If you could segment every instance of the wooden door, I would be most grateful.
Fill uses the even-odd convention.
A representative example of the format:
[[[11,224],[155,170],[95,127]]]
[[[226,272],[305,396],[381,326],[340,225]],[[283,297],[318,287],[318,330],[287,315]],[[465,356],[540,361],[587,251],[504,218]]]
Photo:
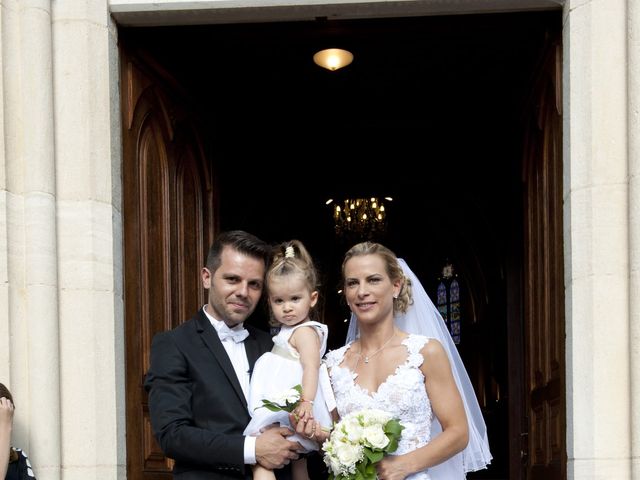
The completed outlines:
[[[549,47],[540,70],[541,74],[534,91],[523,169],[525,190],[524,211],[524,286],[525,372],[524,395],[525,429],[522,433],[522,460],[527,479],[566,479],[565,321],[564,317],[562,142],[561,93],[562,52],[559,35],[550,37]]]
[[[125,330],[126,340],[126,402],[127,478],[131,480],[170,478],[171,460],[164,457],[152,434],[143,382],[148,366],[150,343],[155,332],[172,328],[191,317],[205,301],[199,273],[214,234],[214,191],[211,171],[205,157],[197,126],[187,107],[189,100],[181,95],[178,87],[171,79],[154,71],[153,65],[121,46],[121,78],[123,150],[123,205]]]

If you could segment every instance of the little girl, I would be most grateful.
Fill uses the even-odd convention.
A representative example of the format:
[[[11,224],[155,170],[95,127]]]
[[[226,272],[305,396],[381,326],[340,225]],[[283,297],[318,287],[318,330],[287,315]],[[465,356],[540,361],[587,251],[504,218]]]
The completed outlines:
[[[273,338],[274,344],[273,350],[262,355],[255,364],[251,380],[248,406],[252,419],[245,430],[244,435],[256,435],[265,427],[274,423],[290,427],[289,414],[285,411],[272,412],[263,406],[262,399],[272,399],[299,384],[302,388],[301,401],[293,413],[302,421],[317,419],[324,429],[332,426],[332,412],[336,406],[327,371],[321,360],[326,350],[328,329],[326,325],[309,319],[318,300],[317,275],[311,257],[301,242],[293,240],[276,247],[272,264],[266,275],[266,285],[272,318],[281,324],[281,331]],[[309,438],[295,434],[286,438],[300,443],[305,453],[320,449],[312,434]],[[294,480],[307,480],[306,459],[302,457],[292,462],[292,475]],[[274,472],[259,465],[254,465],[254,480],[274,480]]]

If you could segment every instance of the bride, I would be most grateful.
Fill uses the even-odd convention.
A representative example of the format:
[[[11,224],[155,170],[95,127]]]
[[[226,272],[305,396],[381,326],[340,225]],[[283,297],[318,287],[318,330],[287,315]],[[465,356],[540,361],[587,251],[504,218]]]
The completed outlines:
[[[342,267],[345,297],[352,314],[346,345],[329,353],[326,359],[340,417],[361,409],[374,408],[386,411],[398,419],[405,428],[395,454],[383,458],[376,466],[380,480],[463,480],[467,472],[486,468],[492,457],[489,450],[486,428],[475,394],[455,346],[442,319],[420,283],[403,260],[399,260],[392,251],[380,244],[365,242],[356,245],[347,252]],[[297,431],[322,443],[329,435],[315,422],[297,424]]]

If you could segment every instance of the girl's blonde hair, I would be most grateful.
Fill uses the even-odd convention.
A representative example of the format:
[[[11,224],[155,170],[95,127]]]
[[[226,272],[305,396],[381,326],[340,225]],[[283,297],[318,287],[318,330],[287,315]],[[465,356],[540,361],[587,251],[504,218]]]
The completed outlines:
[[[276,278],[294,274],[300,275],[304,280],[307,288],[311,292],[319,290],[318,278],[318,274],[313,262],[313,260],[301,241],[295,239],[280,244],[273,248],[272,261],[266,275],[266,287],[268,292],[270,283]],[[309,319],[319,321],[316,308],[311,307],[309,314]],[[275,320],[271,314],[270,321],[271,326],[280,326],[280,323]]]

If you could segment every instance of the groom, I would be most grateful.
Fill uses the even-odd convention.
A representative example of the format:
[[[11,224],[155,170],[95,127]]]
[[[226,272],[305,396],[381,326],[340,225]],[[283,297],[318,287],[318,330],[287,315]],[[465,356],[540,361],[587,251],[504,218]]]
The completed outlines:
[[[250,373],[257,358],[273,346],[268,334],[250,326],[243,328],[243,322],[255,309],[262,293],[266,268],[269,260],[269,246],[254,236],[242,231],[231,231],[219,235],[210,249],[205,267],[201,273],[204,288],[208,290],[208,302],[193,318],[172,330],[159,333],[153,339],[150,355],[150,367],[145,378],[145,388],[149,394],[149,411],[153,430],[163,452],[175,461],[173,476],[181,480],[221,479],[239,479],[251,476],[250,464],[258,463],[269,469],[279,469],[297,457],[299,445],[286,439],[291,433],[287,428],[271,428],[256,437],[245,437],[242,433],[250,418],[246,402]]]

